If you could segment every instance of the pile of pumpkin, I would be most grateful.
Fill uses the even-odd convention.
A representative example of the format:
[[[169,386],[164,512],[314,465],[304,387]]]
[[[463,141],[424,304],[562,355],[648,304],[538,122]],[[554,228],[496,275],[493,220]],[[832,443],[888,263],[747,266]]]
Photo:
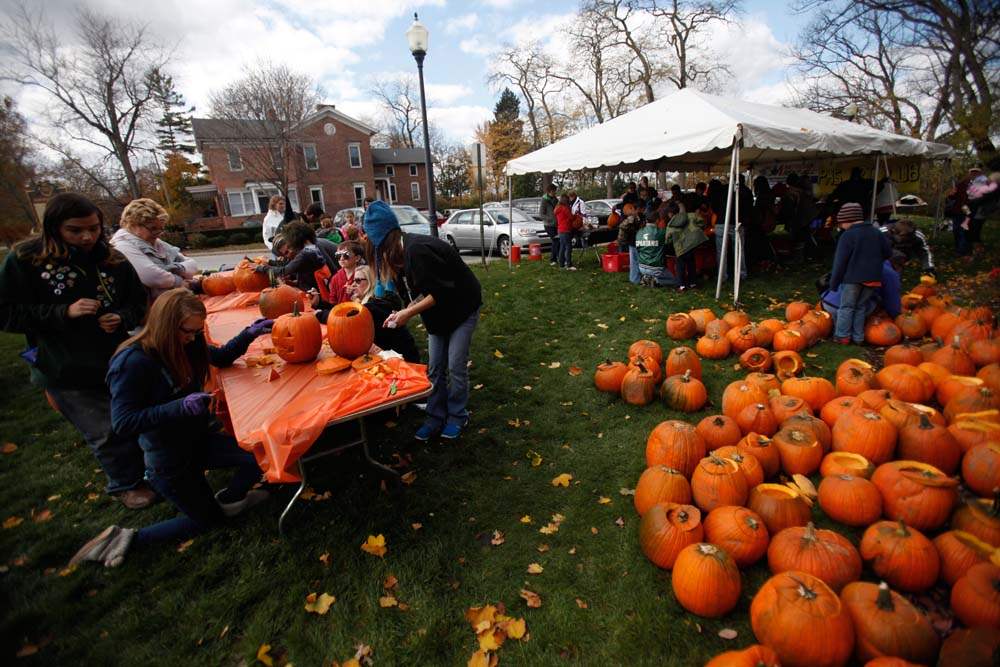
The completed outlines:
[[[804,302],[793,302],[786,307],[786,321],[767,319],[754,324],[743,311],[729,311],[720,318],[709,308],[671,314],[666,321],[666,333],[669,338],[680,341],[697,337],[695,347],[675,347],[665,359],[660,345],[654,341],[640,340],[629,346],[627,363],[608,360],[598,366],[595,373],[595,384],[600,391],[619,394],[629,404],[645,406],[654,400],[658,388],[661,397],[667,406],[679,411],[692,412],[700,410],[708,399],[702,382],[700,358],[719,360],[737,354],[742,367],[748,371],[765,372],[772,370],[783,381],[803,371],[804,365],[800,352],[832,334],[833,322],[829,314]]]
[[[966,310],[935,304],[927,293],[910,299],[900,323],[937,312],[928,329],[951,344],[889,347],[881,371],[858,358],[840,364],[833,380],[754,371],[725,387],[720,412],[695,424],[666,420],[653,429],[646,442],[646,464],[635,490],[642,552],[657,566],[670,570],[674,594],[684,609],[705,617],[723,617],[737,605],[742,589],[741,571],[765,557],[772,576],[753,596],[749,621],[760,644],[717,656],[709,665],[842,665],[855,656],[862,664],[991,665],[1000,650],[1000,335],[987,308]],[[927,617],[904,595],[925,592],[940,582],[950,588],[950,608],[963,626],[942,643]],[[662,397],[680,410],[679,388],[700,375],[699,357],[688,348],[676,348],[667,355]],[[656,357],[650,341],[639,341],[630,352],[632,368],[622,373],[621,395],[629,401],[626,379],[647,373]],[[832,521],[864,530],[859,548],[838,532],[813,526],[814,502]],[[859,582],[866,564],[881,583]],[[704,393],[704,386],[686,393],[692,407]]]

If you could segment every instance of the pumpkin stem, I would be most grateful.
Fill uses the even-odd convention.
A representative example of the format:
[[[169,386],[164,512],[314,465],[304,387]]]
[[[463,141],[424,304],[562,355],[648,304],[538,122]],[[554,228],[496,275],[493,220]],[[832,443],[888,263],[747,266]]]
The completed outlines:
[[[795,579],[799,585],[798,586],[797,591],[800,596],[801,597],[807,600],[814,600],[817,598],[817,594],[813,590],[809,588],[802,582]]]
[[[681,380],[683,382],[690,382],[691,376],[691,370],[689,369],[685,371]]]
[[[678,515],[677,515],[680,522],[684,523],[688,521],[689,516],[686,510],[682,509],[678,511]]]
[[[878,586],[878,594],[876,600],[876,605],[880,610],[894,612],[895,606],[892,599],[891,592],[887,584],[883,580]]]
[[[270,285],[271,288],[275,288],[278,286],[276,276],[274,270],[269,268],[268,273]]]
[[[933,423],[932,425],[927,415],[921,412],[920,419],[919,428],[923,430],[929,430],[933,428]]]
[[[300,317],[299,301],[297,298],[293,303],[293,308],[292,313],[291,313],[293,317]]]
[[[716,416],[713,420],[713,425],[721,428],[725,426],[725,422],[721,416]],[[1000,502],[1000,488],[997,488],[997,494],[998,502]]]
[[[817,541],[817,537],[814,525],[812,521],[808,522],[803,535],[801,539],[804,542],[813,543]]]
[[[992,516],[996,517],[1000,516],[1000,487],[994,487],[993,492],[993,501],[990,513]]]
[[[910,533],[905,524],[903,520],[898,520],[898,527],[897,532],[900,536],[905,537],[909,537]]]

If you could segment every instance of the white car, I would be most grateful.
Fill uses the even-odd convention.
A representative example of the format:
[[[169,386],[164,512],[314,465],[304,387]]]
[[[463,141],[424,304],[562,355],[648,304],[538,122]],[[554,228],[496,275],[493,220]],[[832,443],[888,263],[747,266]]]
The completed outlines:
[[[512,243],[524,248],[535,242],[545,246],[551,244],[551,240],[546,233],[541,222],[535,220],[519,209],[513,209],[512,218],[508,218],[508,210],[496,207],[484,208],[482,221],[485,247],[489,253],[495,248],[501,256],[508,257]],[[455,212],[439,229],[440,238],[447,240],[456,250],[479,250],[481,246],[479,209],[466,209]],[[513,243],[511,239],[511,226],[512,227]]]

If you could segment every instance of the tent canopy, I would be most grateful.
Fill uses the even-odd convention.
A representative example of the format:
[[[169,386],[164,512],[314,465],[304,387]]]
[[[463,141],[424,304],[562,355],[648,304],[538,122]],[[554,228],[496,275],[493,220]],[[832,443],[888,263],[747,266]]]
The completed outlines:
[[[508,175],[594,169],[605,171],[690,171],[714,168],[728,168],[735,134],[742,130],[741,163],[748,165],[803,161],[841,156],[881,154],[893,156],[917,156],[931,159],[949,157],[953,151],[948,145],[927,142],[875,129],[808,110],[760,104],[705,93],[686,87],[635,110],[508,162],[506,169]]]

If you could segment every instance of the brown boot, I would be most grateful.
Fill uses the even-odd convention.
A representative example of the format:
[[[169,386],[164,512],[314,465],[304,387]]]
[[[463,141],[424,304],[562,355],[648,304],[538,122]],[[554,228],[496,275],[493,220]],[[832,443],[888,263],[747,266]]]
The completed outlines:
[[[122,492],[118,497],[122,504],[129,509],[142,509],[152,505],[157,499],[157,493],[144,484],[140,485],[132,489]]]

